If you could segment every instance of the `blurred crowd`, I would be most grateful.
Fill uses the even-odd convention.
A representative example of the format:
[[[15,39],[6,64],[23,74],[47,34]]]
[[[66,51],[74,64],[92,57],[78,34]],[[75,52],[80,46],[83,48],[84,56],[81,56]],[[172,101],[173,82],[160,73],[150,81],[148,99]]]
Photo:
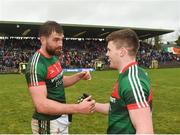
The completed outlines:
[[[157,49],[156,47],[146,43],[147,42],[140,42],[140,46],[137,57],[138,64],[142,66],[143,67],[145,67],[150,68],[152,63],[152,60],[157,60],[159,64],[162,64],[174,62],[180,62],[180,57],[174,54],[167,52],[166,52],[161,49]]]
[[[97,59],[101,57],[105,56],[106,50],[106,46],[105,42],[89,40],[88,41],[80,40],[64,40],[63,47],[63,52],[59,57],[60,60],[63,68],[89,68],[94,67],[95,61]],[[36,39],[12,39],[0,40],[0,72],[5,71],[5,72],[12,71],[12,70],[17,71],[20,63],[27,63],[36,50],[40,49],[40,42],[39,40],[35,38]]]
[[[39,44],[38,40],[34,39],[19,40],[17,39],[7,39],[5,40],[0,40],[0,72],[4,71],[6,72],[13,71],[17,71],[19,67],[19,63],[24,63],[28,62],[29,59],[35,51],[39,48]]]
[[[70,40],[65,40],[64,42],[63,49],[63,53],[60,57],[61,63],[64,69],[65,68],[89,68],[94,67],[95,61],[97,59],[100,57],[101,57],[105,56],[106,50],[106,46],[105,42],[96,41],[90,40],[92,41],[88,41]]]
[[[63,53],[59,57],[60,60],[63,68],[88,68],[95,67],[95,61],[96,59],[100,59],[105,63],[103,64],[108,65],[108,61],[106,55],[105,57],[106,51],[106,47],[107,45],[104,40],[98,41],[100,40],[64,40],[63,47]],[[36,38],[32,39],[1,39],[0,42],[0,72],[4,71],[5,72],[12,71],[17,71],[20,63],[27,63],[36,50],[40,48],[40,44],[39,39]],[[159,50],[154,46],[151,45],[144,42],[140,42],[140,46],[138,54],[137,60],[140,66],[147,67],[148,69],[151,65],[152,60],[157,60],[158,62],[163,63],[175,61],[179,61],[179,57],[170,53]]]

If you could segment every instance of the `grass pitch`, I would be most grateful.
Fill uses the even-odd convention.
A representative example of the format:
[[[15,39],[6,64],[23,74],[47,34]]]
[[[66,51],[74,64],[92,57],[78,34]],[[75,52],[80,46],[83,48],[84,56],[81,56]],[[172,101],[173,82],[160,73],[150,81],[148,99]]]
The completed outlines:
[[[153,92],[153,121],[155,133],[168,134],[180,134],[180,106],[179,102],[180,96],[180,68],[175,68],[171,69],[156,69],[148,70],[149,76],[152,84]],[[0,75],[0,134],[8,134],[12,133],[17,134],[21,133],[22,134],[31,133],[31,126],[30,128],[31,117],[33,110],[31,99],[28,92],[26,83],[25,79],[23,75],[12,74]],[[96,100],[97,102],[101,102],[105,103],[109,101],[109,95],[111,94],[113,86],[116,80],[118,75],[118,71],[112,70],[114,71],[98,71],[92,72],[92,81],[81,81],[75,85],[71,87],[66,89],[66,95],[68,103],[75,103],[80,95],[85,92],[92,95]],[[73,115],[73,121],[70,128],[70,134],[83,134],[87,133],[100,134],[106,133],[107,123],[107,117],[108,116],[96,113],[89,115]]]

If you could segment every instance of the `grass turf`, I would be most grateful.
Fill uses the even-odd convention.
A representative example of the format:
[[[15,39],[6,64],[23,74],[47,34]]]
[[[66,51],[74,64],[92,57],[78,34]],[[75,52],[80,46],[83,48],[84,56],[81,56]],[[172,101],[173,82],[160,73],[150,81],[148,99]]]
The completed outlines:
[[[159,133],[166,134],[168,133],[173,134],[180,134],[180,106],[179,102],[180,96],[180,68],[173,68],[171,69],[156,69],[148,70],[149,76],[152,84],[153,92],[153,121],[155,133]],[[22,134],[31,133],[31,129],[30,125],[33,108],[30,95],[28,93],[27,87],[25,79],[23,75],[11,74],[4,75],[0,75],[0,133],[8,134],[11,133],[17,134],[21,133]],[[92,95],[96,100],[98,102],[108,102],[109,96],[112,91],[113,86],[118,76],[118,72],[114,70],[110,71],[100,71],[92,72],[92,81],[81,81],[75,85],[71,87],[66,89],[66,95],[68,103],[75,103],[80,95],[85,92]],[[96,113],[89,115],[73,115],[73,121],[70,128],[70,133],[75,134],[87,133],[101,134],[106,133],[107,123],[107,116]]]

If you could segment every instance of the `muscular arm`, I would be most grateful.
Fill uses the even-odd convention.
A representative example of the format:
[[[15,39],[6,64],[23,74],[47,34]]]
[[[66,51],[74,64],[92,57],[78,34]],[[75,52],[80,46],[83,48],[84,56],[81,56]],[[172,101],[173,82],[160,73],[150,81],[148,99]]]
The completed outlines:
[[[75,74],[71,76],[64,76],[63,79],[64,87],[68,87],[73,85],[82,79],[79,77],[79,74]]]
[[[89,72],[83,71],[84,72],[77,73],[73,75],[69,76],[64,76],[63,79],[64,87],[68,87],[73,85],[79,81],[83,79],[84,80],[88,80],[91,76]]]
[[[95,103],[95,111],[100,113],[107,114],[108,114],[109,110],[109,103],[103,103],[105,104],[101,103]]]
[[[149,107],[144,108],[132,110],[129,110],[129,114],[132,122],[136,130],[136,134],[153,134],[152,116],[152,114]]]
[[[42,86],[29,87],[29,91],[31,95],[33,103],[37,111],[37,112],[45,114],[53,115],[68,114],[76,113],[80,113],[84,114],[92,112],[94,109],[94,100],[92,101],[88,101],[91,97],[86,98],[86,100],[85,100],[79,104],[65,104],[54,101],[47,98],[47,92],[46,85],[40,85]]]

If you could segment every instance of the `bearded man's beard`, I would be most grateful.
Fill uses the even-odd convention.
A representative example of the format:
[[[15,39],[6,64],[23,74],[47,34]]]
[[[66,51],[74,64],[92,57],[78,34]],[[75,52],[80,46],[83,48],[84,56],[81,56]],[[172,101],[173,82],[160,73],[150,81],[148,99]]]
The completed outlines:
[[[46,47],[46,51],[49,55],[53,56],[51,55],[55,55],[55,50],[54,50],[51,48],[47,46]]]
[[[47,46],[46,49],[47,53],[52,56],[55,55],[60,56],[62,54],[62,50],[61,47],[55,48],[57,49],[52,49],[52,48]]]
[[[55,52],[56,57],[57,56],[61,56],[63,53],[64,52],[60,49],[57,49]]]

